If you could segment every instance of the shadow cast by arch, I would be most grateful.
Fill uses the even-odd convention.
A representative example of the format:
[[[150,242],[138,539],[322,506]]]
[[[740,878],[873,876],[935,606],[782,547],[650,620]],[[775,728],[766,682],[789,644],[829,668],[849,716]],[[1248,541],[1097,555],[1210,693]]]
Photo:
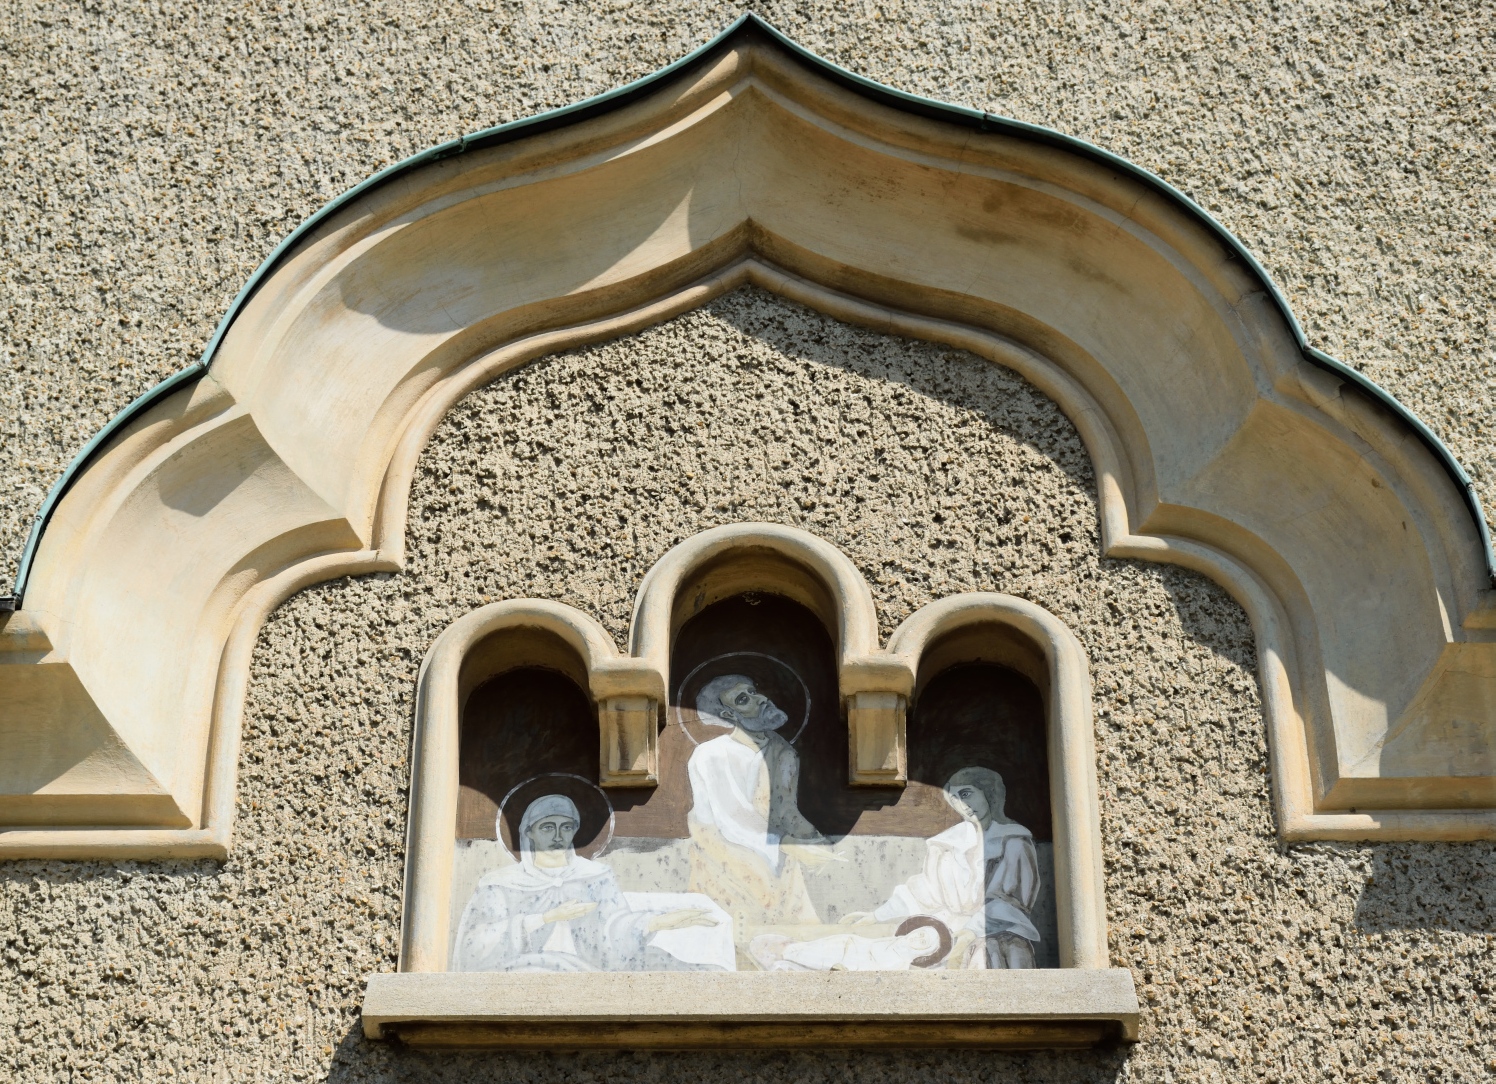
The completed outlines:
[[[1079,431],[1057,402],[1016,371],[960,348],[888,332],[882,334],[918,347],[939,349],[944,356],[941,367],[929,367],[910,358],[908,364],[862,355],[818,342],[806,342],[785,326],[782,319],[755,316],[750,308],[731,304],[733,297],[771,299],[777,311],[789,316],[804,312],[821,319],[842,320],[750,282],[703,306],[725,323],[789,356],[907,389],[910,393],[970,411],[993,430],[1001,432],[1053,463],[1096,506],[1099,520],[1100,510],[1095,470]],[[1036,414],[1013,407],[1024,391],[1040,399],[1053,413]]]
[[[1430,931],[1491,936],[1496,933],[1496,846],[1486,843],[1462,844],[1382,844],[1364,848],[1371,869],[1355,905],[1354,926],[1369,936],[1409,931]]]

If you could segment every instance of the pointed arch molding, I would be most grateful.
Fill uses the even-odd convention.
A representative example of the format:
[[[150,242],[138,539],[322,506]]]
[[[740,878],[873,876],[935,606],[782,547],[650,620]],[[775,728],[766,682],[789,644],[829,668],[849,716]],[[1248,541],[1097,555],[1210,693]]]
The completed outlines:
[[[26,565],[23,603],[0,630],[0,855],[222,855],[228,846],[241,715],[251,649],[265,614],[294,591],[330,577],[402,567],[407,494],[418,455],[446,409],[468,391],[540,355],[633,332],[748,282],[849,321],[967,349],[1018,371],[1057,402],[1077,426],[1096,467],[1102,546],[1108,555],[1184,564],[1221,582],[1248,610],[1256,633],[1279,831],[1287,838],[1489,838],[1496,834],[1496,614],[1482,529],[1456,465],[1405,411],[1307,347],[1276,291],[1243,250],[1185,199],[1119,160],[1037,129],[900,95],[817,61],[753,18],[653,79],[566,111],[448,145],[352,192],[291,238],[239,299],[205,366],[165,386],[103,433],[50,508]]]

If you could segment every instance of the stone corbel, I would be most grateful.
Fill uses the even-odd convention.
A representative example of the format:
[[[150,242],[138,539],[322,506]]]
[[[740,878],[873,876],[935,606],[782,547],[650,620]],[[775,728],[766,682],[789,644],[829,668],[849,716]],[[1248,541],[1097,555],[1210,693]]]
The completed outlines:
[[[621,657],[604,663],[589,674],[589,688],[597,706],[600,737],[599,783],[604,787],[654,787],[659,783],[657,739],[664,700],[665,681],[662,674],[638,660]]]
[[[904,786],[907,782],[906,714],[916,675],[905,660],[881,656],[873,656],[843,663],[840,680],[849,731],[849,782],[855,786]]]

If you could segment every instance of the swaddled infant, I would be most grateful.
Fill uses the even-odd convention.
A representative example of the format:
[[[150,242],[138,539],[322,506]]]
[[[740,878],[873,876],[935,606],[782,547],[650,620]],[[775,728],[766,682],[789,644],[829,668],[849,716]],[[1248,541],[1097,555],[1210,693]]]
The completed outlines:
[[[845,970],[907,970],[939,949],[941,940],[939,932],[930,925],[921,925],[901,935],[874,937],[851,934],[839,934],[798,942],[782,935],[769,933],[754,938],[749,948],[753,958],[766,970],[801,970],[822,971]]]

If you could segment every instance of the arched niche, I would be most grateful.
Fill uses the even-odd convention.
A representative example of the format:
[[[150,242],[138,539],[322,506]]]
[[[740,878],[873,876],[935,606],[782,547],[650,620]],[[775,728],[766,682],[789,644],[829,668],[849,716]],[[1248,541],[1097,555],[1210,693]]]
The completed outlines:
[[[631,655],[620,655],[595,620],[560,604],[531,599],[491,604],[452,624],[433,643],[419,678],[402,969],[420,972],[447,970],[457,900],[453,898],[453,845],[461,785],[462,713],[476,691],[503,674],[548,674],[586,692],[597,710],[600,747],[592,770],[534,760],[533,772],[586,774],[604,795],[623,725],[647,721],[649,775],[605,798],[618,816],[618,839],[685,839],[687,812],[704,799],[688,790],[687,763],[724,724],[699,718],[700,685],[741,674],[795,717],[780,721],[790,747],[808,732],[807,755],[792,755],[799,773],[811,754],[813,796],[800,775],[792,798],[817,814],[819,835],[843,840],[858,836],[928,836],[960,816],[928,822],[943,779],[884,779],[876,792],[859,773],[858,743],[869,738],[856,706],[860,696],[898,703],[898,765],[908,766],[904,707],[940,676],[962,665],[989,664],[1012,672],[1017,690],[1033,689],[1042,746],[1026,764],[1043,763],[1050,777],[1043,843],[1052,842],[1058,962],[1067,967],[1102,967],[1106,959],[1091,707],[1085,655],[1071,632],[1039,606],[1002,595],[958,594],[913,613],[881,647],[871,592],[846,556],[813,534],[769,523],[742,523],[696,534],[659,559],[640,585],[630,633]],[[620,724],[618,694],[634,694],[649,707]],[[817,910],[839,916],[846,908],[816,900]],[[826,749],[835,749],[835,771],[827,765]]]
[[[933,1013],[929,993],[957,986],[981,1002],[998,991],[1029,991],[1097,1039],[1134,1036],[1136,1009],[1129,974],[1109,970],[1088,671],[1082,647],[1061,622],[1035,604],[1000,594],[957,594],[916,611],[882,646],[867,582],[835,546],[796,528],[752,523],[723,526],[684,540],[652,566],[638,592],[626,656],[586,614],[538,599],[490,604],[457,621],[437,638],[420,670],[400,974],[371,976],[364,1017],[368,1034],[434,1044],[460,1024],[496,1044],[571,1042],[569,1014],[612,1020],[598,1003],[626,973],[640,996],[625,1011],[632,1022],[668,1019],[680,997],[707,998],[705,1035],[754,1006],[792,996],[807,973],[875,971],[884,976],[869,1005],[890,996]],[[646,701],[653,786],[606,787],[621,692]],[[861,695],[898,704],[898,765],[916,770],[870,788],[858,760]],[[821,1021],[857,1029],[861,1011],[811,990]],[[1033,1019],[1032,1005],[967,1013],[995,1028]],[[550,820],[573,832],[541,867]],[[462,811],[464,780],[487,797],[481,809]],[[484,711],[495,728],[481,739],[512,744],[488,749],[473,729]],[[906,705],[915,710],[917,747],[904,745]],[[1097,975],[1081,997],[1066,973]],[[676,1045],[688,1031],[628,1042]],[[979,1028],[953,1041],[991,1041]],[[567,890],[586,906],[568,911]],[[544,1010],[517,1006],[538,997]]]
[[[617,94],[435,148],[333,202],[277,251],[236,303],[203,363],[149,393],[94,440],[49,500],[24,559],[17,611],[0,626],[0,737],[17,753],[0,774],[1,856],[224,855],[231,834],[239,731],[250,653],[265,615],[291,593],[323,579],[402,567],[409,484],[423,446],[445,412],[468,391],[535,357],[637,331],[749,282],[843,319],[968,350],[1017,371],[1056,402],[1078,428],[1096,469],[1103,552],[1188,566],[1217,580],[1246,608],[1256,633],[1279,832],[1286,838],[1490,838],[1496,831],[1496,606],[1485,525],[1468,479],[1426,427],[1363,378],[1309,347],[1277,289],[1241,245],[1186,198],[1121,159],[1052,132],[903,95],[821,62],[751,16],[686,60]],[[901,693],[853,662],[842,687],[881,735],[896,729]],[[869,771],[895,772],[887,742],[866,749]]]
[[[655,781],[655,725],[662,699],[662,686],[655,671],[632,660],[617,659],[614,643],[600,627],[580,613],[557,603],[544,607],[520,604],[489,611],[493,628],[464,653],[459,676],[458,704],[465,705],[478,684],[514,668],[546,669],[561,673],[595,700],[600,748],[600,783],[605,786],[651,786]]]
[[[853,565],[838,549],[806,531],[774,524],[740,524],[711,529],[684,541],[667,553],[650,571],[641,586],[631,628],[631,651],[663,674],[668,673],[668,651],[678,631],[689,618],[714,602],[750,591],[764,591],[789,597],[818,615],[835,641],[839,696],[847,713],[851,737],[850,777],[853,785],[901,785],[905,774],[903,746],[904,709],[913,676],[902,663],[878,652],[877,621],[870,590]]]
[[[1058,910],[1069,939],[1061,944],[1076,959],[1105,959],[1105,916],[1098,906],[1103,894],[1090,678],[1084,650],[1073,633],[1056,617],[1031,602],[996,593],[966,593],[935,601],[908,617],[889,639],[887,653],[904,660],[917,675],[916,697],[938,676],[961,664],[984,663],[1008,667],[1031,682],[1043,696],[1047,736],[1046,747],[1052,809]]]
[[[576,649],[552,631],[531,625],[508,625],[485,636],[465,656],[458,678],[459,730],[459,794],[456,835],[458,839],[497,838],[496,823],[505,795],[548,746],[562,745],[560,763],[565,769],[596,778],[600,767],[600,730],[586,666]]]

